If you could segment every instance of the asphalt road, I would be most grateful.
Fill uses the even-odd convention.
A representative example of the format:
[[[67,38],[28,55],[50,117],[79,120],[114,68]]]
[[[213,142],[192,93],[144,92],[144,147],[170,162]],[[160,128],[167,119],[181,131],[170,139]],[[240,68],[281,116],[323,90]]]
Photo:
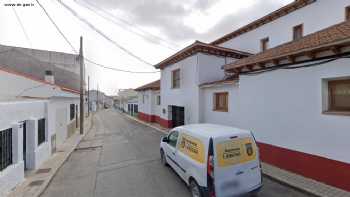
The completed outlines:
[[[138,123],[125,117],[117,112],[112,110],[97,113],[94,118],[94,126],[90,133],[86,136],[77,149],[70,157],[58,172],[42,196],[47,197],[180,197],[188,197],[190,194],[185,184],[175,173],[171,168],[162,166],[160,162],[159,147],[160,138],[163,134],[153,129]],[[264,186],[258,197],[308,197],[308,195],[278,183],[268,178],[264,178]]]

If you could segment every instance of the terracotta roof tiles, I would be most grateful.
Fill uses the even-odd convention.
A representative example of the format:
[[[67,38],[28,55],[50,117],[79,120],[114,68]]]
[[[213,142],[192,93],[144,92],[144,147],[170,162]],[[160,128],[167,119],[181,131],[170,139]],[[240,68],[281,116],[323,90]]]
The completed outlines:
[[[345,45],[350,43],[350,21],[346,21],[317,32],[308,35],[298,40],[289,42],[267,50],[258,54],[242,59],[236,61],[230,64],[224,66],[225,70],[235,69],[249,65],[259,64],[273,61],[274,60],[279,60],[283,58],[291,57],[295,56],[302,55],[309,52],[317,52],[334,47],[342,47]]]
[[[152,90],[160,90],[160,80],[156,80],[158,81],[155,81],[140,87],[135,89],[135,91],[139,91]]]

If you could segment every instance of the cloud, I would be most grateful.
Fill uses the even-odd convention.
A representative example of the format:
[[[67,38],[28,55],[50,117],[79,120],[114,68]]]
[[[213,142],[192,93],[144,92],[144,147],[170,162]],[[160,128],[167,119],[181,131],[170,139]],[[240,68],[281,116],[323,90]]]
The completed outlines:
[[[198,33],[193,26],[186,25],[184,21],[191,13],[196,12],[203,13],[203,15],[208,15],[207,11],[220,1],[218,0],[178,0],[174,1],[164,0],[99,0],[98,5],[111,10],[117,10],[127,15],[130,20],[131,20],[139,26],[149,28],[155,28],[159,30],[164,37],[176,42],[186,42],[192,40],[201,40],[207,42],[209,42],[242,26],[272,11],[293,0],[256,0],[253,5],[240,10],[237,12],[229,13],[205,32]],[[227,0],[227,6],[233,6],[246,3],[246,1],[231,0]],[[85,0],[95,4],[96,4],[95,0]],[[216,17],[215,15],[210,17]]]
[[[260,0],[253,6],[242,10],[236,13],[228,15],[214,26],[210,30],[204,34],[200,35],[202,40],[208,41],[212,41],[237,29],[255,20],[260,18],[273,11],[281,7],[286,4],[286,1],[266,0]]]

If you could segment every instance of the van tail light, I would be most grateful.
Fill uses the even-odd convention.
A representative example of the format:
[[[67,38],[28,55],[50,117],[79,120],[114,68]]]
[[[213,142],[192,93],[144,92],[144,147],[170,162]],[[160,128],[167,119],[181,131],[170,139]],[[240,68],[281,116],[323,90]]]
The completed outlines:
[[[213,155],[208,155],[208,163],[207,167],[208,175],[212,178],[214,179],[214,160]]]
[[[214,176],[214,155],[213,146],[213,142],[212,138],[210,138],[208,151],[207,168],[207,184],[209,195],[210,197],[214,197],[216,196],[215,193]]]

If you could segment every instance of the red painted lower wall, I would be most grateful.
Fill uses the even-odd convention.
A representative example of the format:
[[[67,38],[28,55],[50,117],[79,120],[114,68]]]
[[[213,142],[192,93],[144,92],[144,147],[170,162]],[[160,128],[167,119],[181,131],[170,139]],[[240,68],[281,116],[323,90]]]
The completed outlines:
[[[148,122],[155,122],[161,125],[162,127],[167,128],[172,128],[172,121],[170,120],[163,119],[160,117],[155,115],[151,115],[140,112],[138,114],[138,118],[141,120]]]
[[[350,164],[321,157],[313,155],[287,149],[263,143],[258,143],[260,151],[262,161],[278,167],[301,175],[342,189],[345,190],[350,191]]]
[[[262,161],[283,169],[296,173],[301,175],[342,189],[350,192],[350,164],[321,157],[301,152],[295,151],[264,143],[258,142],[258,144]],[[159,123],[163,127],[168,128],[172,128],[172,124],[171,120],[165,120],[158,116],[145,114],[139,112],[139,119],[149,122],[155,122]]]

